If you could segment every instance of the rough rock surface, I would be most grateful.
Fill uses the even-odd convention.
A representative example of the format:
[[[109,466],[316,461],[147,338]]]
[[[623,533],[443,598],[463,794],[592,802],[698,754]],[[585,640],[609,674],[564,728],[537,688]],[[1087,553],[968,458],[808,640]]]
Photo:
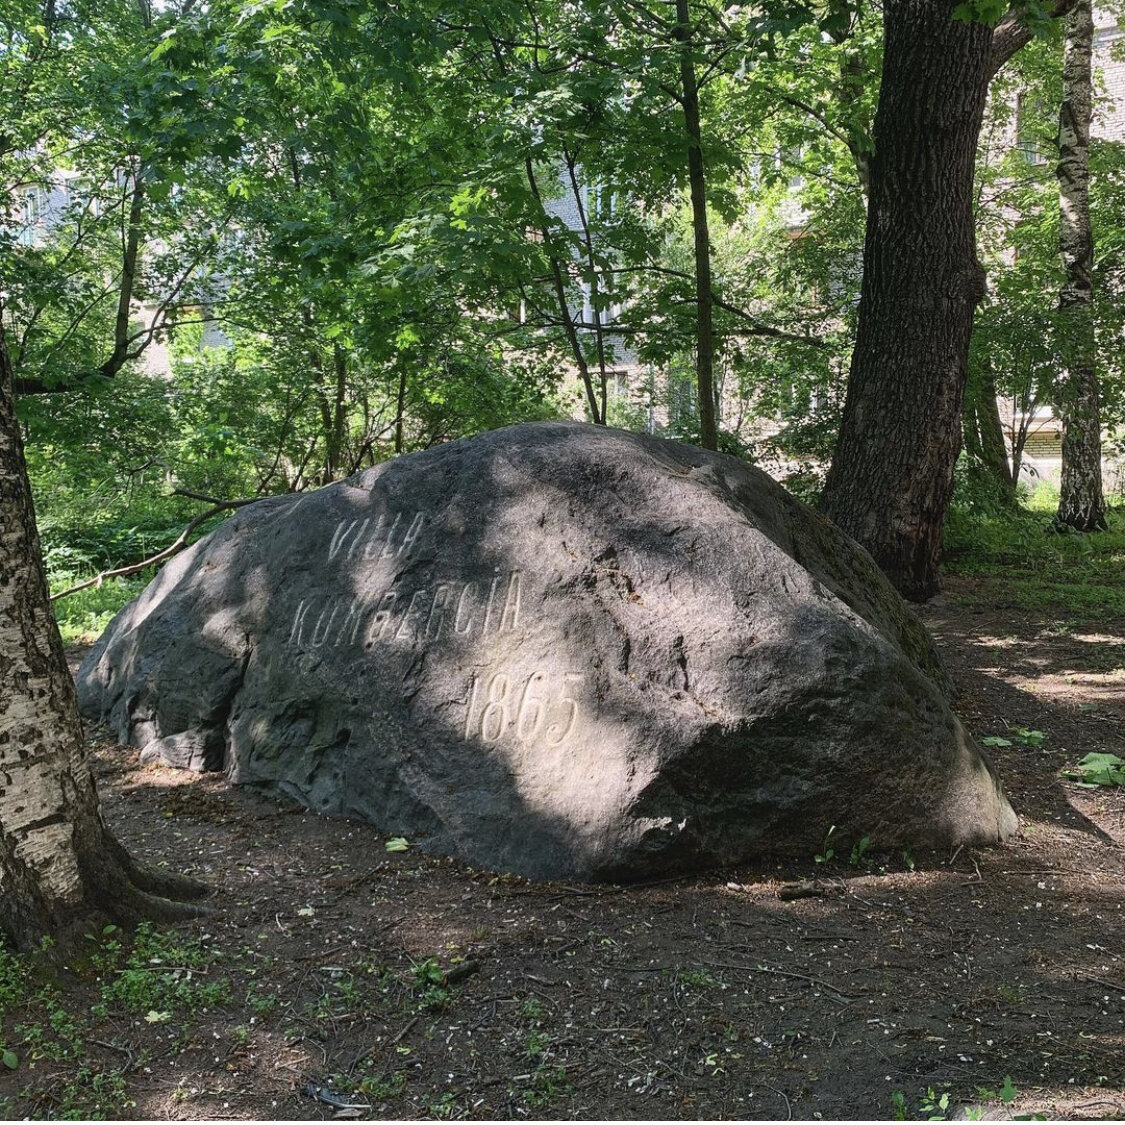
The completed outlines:
[[[267,786],[322,812],[363,816],[395,835],[483,866],[541,877],[626,878],[740,860],[754,852],[814,854],[832,824],[840,841],[869,835],[873,846],[995,842],[1012,832],[1016,821],[990,765],[951,712],[930,638],[862,550],[756,469],[685,445],[573,423],[516,426],[399,459],[313,493],[266,500],[237,512],[221,528],[167,565],[146,591],[114,620],[79,672],[82,705],[151,757],[191,769],[226,770],[233,781]]]

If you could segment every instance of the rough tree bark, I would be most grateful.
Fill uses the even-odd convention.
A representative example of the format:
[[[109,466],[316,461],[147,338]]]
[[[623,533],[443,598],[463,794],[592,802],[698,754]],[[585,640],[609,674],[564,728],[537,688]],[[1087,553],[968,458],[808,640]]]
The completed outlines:
[[[207,891],[201,885],[176,877],[143,870],[129,858],[104,825],[88,760],[75,692],[48,597],[19,427],[15,415],[11,370],[0,307],[0,930],[20,948],[32,944],[45,933],[65,931],[69,924],[96,913],[129,923],[142,917],[171,918],[199,912],[200,908],[175,899],[199,898]]]
[[[991,76],[1031,35],[1013,13],[995,29],[952,19],[959,0],[888,0],[884,7],[885,44],[883,74],[875,126],[859,323],[840,435],[821,503],[827,515],[869,550],[903,595],[921,601],[937,592],[941,536],[961,440],[961,415],[973,312],[984,291],[984,274],[976,256],[972,204],[975,153]]]
[[[1059,384],[1057,405],[1062,423],[1062,470],[1056,526],[1082,531],[1106,530],[1101,464],[1101,430],[1093,316],[1093,242],[1089,203],[1089,139],[1092,103],[1092,59],[1094,24],[1091,0],[1079,0],[1067,17],[1063,73],[1063,97],[1060,111],[1057,176],[1060,196],[1059,246],[1066,276],[1060,291],[1059,318],[1064,367]]]

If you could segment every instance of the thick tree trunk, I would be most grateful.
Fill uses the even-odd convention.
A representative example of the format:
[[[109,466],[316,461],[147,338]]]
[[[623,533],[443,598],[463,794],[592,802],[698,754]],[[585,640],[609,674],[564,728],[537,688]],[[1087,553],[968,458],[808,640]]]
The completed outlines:
[[[1089,138],[1092,97],[1092,56],[1094,25],[1091,0],[1079,0],[1067,17],[1063,77],[1063,98],[1060,112],[1058,177],[1060,196],[1060,250],[1066,275],[1060,294],[1059,319],[1065,369],[1061,375],[1057,404],[1063,427],[1061,488],[1056,525],[1081,531],[1106,530],[1101,464],[1101,431],[1092,298],[1093,243],[1089,204]]]
[[[101,913],[127,921],[146,916],[182,916],[187,908],[163,896],[204,893],[199,885],[138,870],[104,826],[87,758],[75,692],[49,602],[12,390],[12,374],[0,318],[0,930],[21,948],[89,913]]]
[[[696,365],[700,420],[701,446],[715,451],[718,445],[717,402],[714,377],[713,295],[711,276],[710,243],[698,84],[693,55],[694,47],[688,0],[676,0],[676,33],[681,45],[680,65],[683,109],[685,122],[693,232],[697,315]]]
[[[961,439],[961,413],[973,312],[984,292],[984,274],[976,258],[972,210],[974,162],[988,87],[995,63],[990,29],[951,18],[958,0],[888,0],[884,9],[885,37],[884,69],[875,126],[859,324],[841,430],[823,498],[823,509],[838,525],[869,550],[903,595],[921,601],[937,592],[941,535]]]

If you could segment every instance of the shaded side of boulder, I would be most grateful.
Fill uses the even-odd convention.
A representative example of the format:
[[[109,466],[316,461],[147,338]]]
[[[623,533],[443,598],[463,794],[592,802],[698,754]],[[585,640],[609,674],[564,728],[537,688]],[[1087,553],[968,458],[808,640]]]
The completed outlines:
[[[114,621],[79,673],[82,705],[151,757],[193,769],[225,769],[234,782],[264,786],[326,813],[353,815],[479,865],[542,877],[619,878],[733,862],[758,852],[813,854],[829,828],[887,846],[997,842],[1016,824],[992,767],[948,708],[945,677],[928,634],[861,549],[752,466],[679,444],[575,423],[544,423],[501,430],[394,461],[309,495],[275,498],[242,510],[171,565]]]

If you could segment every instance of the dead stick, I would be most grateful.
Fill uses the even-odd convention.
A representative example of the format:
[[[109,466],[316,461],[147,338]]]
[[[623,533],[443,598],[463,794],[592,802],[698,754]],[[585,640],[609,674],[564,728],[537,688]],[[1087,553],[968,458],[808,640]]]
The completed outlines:
[[[417,1023],[420,1017],[416,1015],[394,1036],[390,1042],[390,1046],[396,1046],[413,1028]]]
[[[1102,986],[1121,992],[1125,992],[1125,986],[1119,985],[1109,981],[1086,974],[1078,973],[1077,976],[1089,982],[1096,983]]]
[[[849,999],[858,998],[853,994],[849,994],[822,980],[805,974],[758,965],[750,965],[731,963],[721,963],[710,961],[701,962],[710,967],[731,969],[775,975],[791,979],[803,980],[820,986],[842,997]]]

